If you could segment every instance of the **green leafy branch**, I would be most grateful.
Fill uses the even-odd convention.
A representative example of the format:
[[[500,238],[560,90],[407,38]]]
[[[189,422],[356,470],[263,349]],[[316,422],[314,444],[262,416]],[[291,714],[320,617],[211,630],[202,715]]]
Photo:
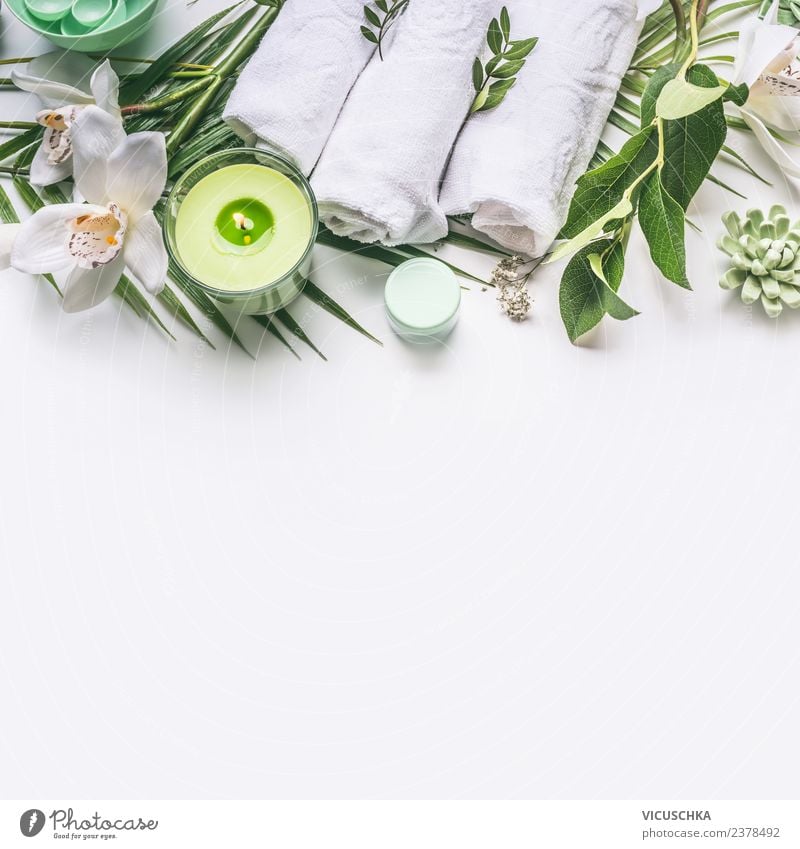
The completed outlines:
[[[525,65],[526,59],[536,46],[538,39],[534,38],[512,41],[510,37],[511,24],[508,9],[504,6],[501,11],[499,19],[493,18],[489,26],[487,36],[487,43],[492,54],[484,65],[479,56],[474,60],[472,75],[476,95],[470,110],[470,114],[486,111],[496,108],[503,100],[508,92],[515,84],[517,75]]]
[[[727,99],[743,102],[747,95],[746,87],[732,87],[722,82],[708,66],[696,63],[699,45],[699,15],[706,12],[701,0],[692,0],[689,17],[690,41],[685,61],[662,66],[651,75],[641,95],[639,127],[618,152],[580,178],[561,235],[566,241],[555,249],[548,262],[574,253],[564,271],[560,289],[561,316],[572,342],[598,324],[606,314],[623,321],[639,314],[618,295],[624,271],[625,252],[633,221],[637,218],[655,266],[669,281],[690,290],[686,269],[685,232],[686,210],[723,148],[728,130],[722,102]]]
[[[392,25],[405,10],[410,0],[394,0],[390,4],[389,0],[375,0],[374,8],[369,5],[364,5],[364,15],[369,25],[361,25],[361,32],[366,40],[377,45],[380,58],[383,61],[382,43]]]

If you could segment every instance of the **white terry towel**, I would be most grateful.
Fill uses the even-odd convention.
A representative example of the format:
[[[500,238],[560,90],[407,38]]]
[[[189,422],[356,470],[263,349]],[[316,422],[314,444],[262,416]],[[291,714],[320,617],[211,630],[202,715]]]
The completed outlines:
[[[404,15],[395,23],[393,41],[384,51],[384,62],[375,54],[352,90],[312,178],[322,220],[333,232],[365,242],[381,241],[389,245],[411,242],[430,242],[442,238],[447,232],[447,220],[438,203],[440,181],[455,139],[474,98],[470,72],[475,57],[481,53],[490,19],[498,10],[498,0],[411,0]]]
[[[447,214],[474,213],[472,225],[515,253],[536,256],[543,254],[554,240],[566,218],[576,179],[587,169],[634,51],[641,26],[634,0],[507,0],[511,23],[511,39],[538,36],[540,40],[504,101],[495,110],[473,116],[456,146],[442,188],[440,203]]]
[[[364,0],[286,0],[284,6],[241,75],[226,105],[223,118],[245,142],[279,153],[292,161],[308,176],[316,163],[350,90],[376,48],[361,35],[360,27],[364,22]]]

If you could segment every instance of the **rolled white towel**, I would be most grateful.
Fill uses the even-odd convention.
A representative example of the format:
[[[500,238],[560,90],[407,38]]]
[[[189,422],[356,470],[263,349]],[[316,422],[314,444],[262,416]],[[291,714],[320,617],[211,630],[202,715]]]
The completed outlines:
[[[404,15],[394,25],[393,40],[384,51],[384,62],[376,53],[351,91],[312,178],[322,220],[333,232],[364,242],[380,241],[389,245],[411,242],[430,242],[442,238],[447,232],[447,220],[438,202],[441,179],[456,136],[475,96],[470,73],[474,58],[481,53],[490,19],[499,12],[498,0],[411,0]]]
[[[442,188],[440,203],[446,214],[473,213],[472,225],[515,253],[538,256],[547,250],[565,221],[576,179],[585,171],[594,152],[637,43],[642,21],[637,21],[637,3],[632,0],[507,0],[513,38],[540,37],[537,45],[502,104],[494,110],[472,116],[456,146]]]
[[[364,22],[364,0],[288,0],[242,73],[228,101],[223,118],[246,142],[278,153],[293,161],[306,175],[311,172],[328,138],[350,90],[376,48],[361,35],[360,27]]]

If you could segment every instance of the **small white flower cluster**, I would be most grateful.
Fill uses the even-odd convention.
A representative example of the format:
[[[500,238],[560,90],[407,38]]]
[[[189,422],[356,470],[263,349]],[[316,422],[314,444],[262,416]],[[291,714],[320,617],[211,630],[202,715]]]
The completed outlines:
[[[533,270],[523,271],[524,267],[530,264],[521,257],[514,255],[503,259],[498,263],[491,276],[491,282],[498,287],[497,299],[504,314],[515,321],[521,321],[526,318],[531,308],[532,301],[527,290],[527,282]]]

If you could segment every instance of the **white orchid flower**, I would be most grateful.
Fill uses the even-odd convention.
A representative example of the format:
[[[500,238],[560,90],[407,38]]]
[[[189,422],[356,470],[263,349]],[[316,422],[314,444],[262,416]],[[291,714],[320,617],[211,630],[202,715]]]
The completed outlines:
[[[44,206],[23,223],[14,241],[10,263],[18,270],[34,274],[65,272],[63,308],[69,312],[84,310],[104,300],[113,292],[126,266],[151,294],[159,293],[164,285],[168,261],[160,227],[152,211],[164,190],[167,174],[165,139],[162,133],[146,132],[126,136],[119,122],[98,107],[89,105],[82,110],[72,127],[74,177],[77,189],[88,202]]]
[[[768,129],[800,132],[800,66],[796,61],[800,46],[800,33],[793,27],[776,23],[779,3],[775,0],[764,20],[750,19],[741,28],[733,82],[736,86],[744,82],[750,89],[748,99],[740,111],[742,116],[768,155],[787,173],[794,176],[800,176],[800,163],[794,160]]]
[[[0,224],[0,272],[10,267],[11,254],[14,242],[21,225],[12,223],[10,224]]]
[[[81,111],[89,105],[96,105],[121,123],[121,118],[118,100],[119,80],[107,59],[97,67],[84,55],[55,51],[32,59],[23,71],[14,69],[11,74],[12,81],[19,88],[37,95],[46,108],[37,113],[35,120],[46,128],[42,144],[31,164],[30,180],[33,185],[49,185],[66,179],[72,172],[72,153],[71,128]]]

